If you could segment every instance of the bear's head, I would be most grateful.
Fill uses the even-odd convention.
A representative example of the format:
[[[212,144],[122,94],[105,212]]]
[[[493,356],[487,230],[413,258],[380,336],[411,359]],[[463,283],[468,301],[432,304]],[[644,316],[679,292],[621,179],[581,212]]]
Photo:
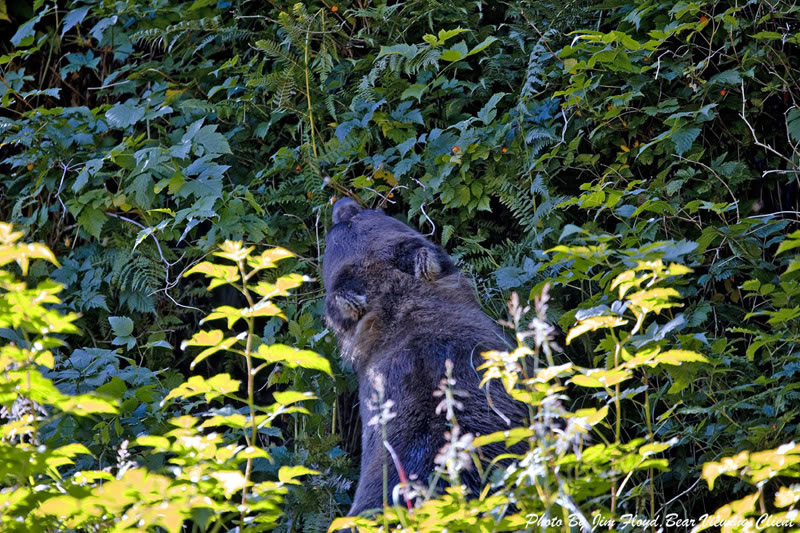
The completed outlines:
[[[325,308],[327,322],[339,338],[345,358],[353,360],[360,358],[358,352],[373,346],[376,339],[390,328],[393,333],[402,327],[402,322],[419,316],[438,302],[440,308],[443,300],[462,303],[474,298],[471,285],[466,281],[443,249],[427,240],[423,235],[379,210],[363,209],[351,199],[345,198],[335,203],[333,211],[333,225],[326,237],[326,247],[323,259],[323,279],[327,294]]]

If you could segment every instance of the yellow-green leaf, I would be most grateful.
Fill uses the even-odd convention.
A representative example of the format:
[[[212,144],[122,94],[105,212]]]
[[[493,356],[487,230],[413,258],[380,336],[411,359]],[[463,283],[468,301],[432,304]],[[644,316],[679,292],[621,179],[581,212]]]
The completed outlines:
[[[168,439],[164,437],[160,436],[152,435],[146,435],[138,437],[133,443],[140,446],[146,446],[155,448],[160,451],[166,451],[170,450],[170,443]]]
[[[694,351],[678,349],[673,350],[669,350],[656,356],[655,361],[658,363],[678,366],[683,363],[700,362],[707,363],[709,359]]]
[[[237,282],[240,278],[238,268],[232,265],[219,265],[206,261],[196,265],[183,274],[184,277],[197,273],[201,273],[210,278],[209,289],[210,290],[218,286]]]
[[[579,374],[572,377],[570,382],[578,386],[591,388],[600,387],[606,388],[611,387],[628,379],[632,376],[631,373],[625,370],[608,370],[592,369],[583,374]]]
[[[284,406],[301,401],[308,400],[312,400],[317,398],[312,392],[302,392],[289,390],[287,391],[282,391],[274,392],[273,396],[276,402]]]
[[[285,483],[299,484],[301,483],[294,478],[304,475],[315,475],[320,474],[320,472],[300,465],[294,466],[285,466],[281,467],[278,473],[279,481]]]
[[[184,350],[189,346],[210,346],[198,354],[191,363],[190,368],[193,369],[200,362],[209,356],[221,350],[229,349],[242,337],[229,337],[225,338],[221,330],[214,330],[212,331],[201,331],[194,334],[192,338],[181,343],[181,349]]]
[[[206,401],[210,401],[220,396],[236,393],[240,386],[240,382],[231,378],[229,374],[218,374],[207,380],[201,376],[191,376],[188,381],[170,391],[163,401],[163,403],[173,398],[180,397],[187,398],[199,395],[204,395]]]
[[[534,433],[532,429],[524,427],[519,427],[508,430],[500,431],[485,435],[480,435],[473,440],[473,444],[475,447],[479,447],[498,442],[510,442],[515,443],[527,438],[533,437]]]
[[[244,248],[241,241],[226,241],[219,247],[222,251],[212,254],[219,257],[225,258],[237,263],[247,258],[254,249],[253,247]]]
[[[281,362],[292,368],[299,366],[305,368],[313,369],[322,371],[332,376],[332,372],[330,362],[322,356],[314,352],[307,350],[300,350],[293,347],[281,344],[266,345],[262,344],[258,348],[257,352],[254,356],[269,362]]]
[[[294,273],[279,277],[274,283],[262,281],[258,282],[252,290],[264,299],[269,299],[278,296],[287,296],[289,290],[296,288],[303,283],[304,277],[299,274]]]
[[[600,409],[590,408],[578,409],[569,416],[574,419],[581,419],[582,422],[590,426],[594,426],[605,418],[608,413],[608,405]]]
[[[611,328],[627,324],[629,320],[614,316],[596,316],[582,320],[574,327],[569,332],[565,343],[568,344],[575,338],[586,332],[593,331],[603,328]]]

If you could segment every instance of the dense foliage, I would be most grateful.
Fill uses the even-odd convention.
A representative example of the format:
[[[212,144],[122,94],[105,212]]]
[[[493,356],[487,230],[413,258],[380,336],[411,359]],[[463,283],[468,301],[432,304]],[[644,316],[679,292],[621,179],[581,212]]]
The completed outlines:
[[[13,224],[0,226],[0,423],[0,522],[5,530],[165,528],[323,530],[346,512],[357,471],[360,432],[353,374],[338,363],[334,339],[324,324],[319,269],[332,201],[345,195],[399,217],[444,246],[474,280],[486,312],[516,330],[519,346],[509,353],[487,353],[484,371],[531,407],[531,424],[500,436],[458,436],[457,383],[444,383],[441,397],[454,429],[439,466],[453,487],[439,499],[417,483],[380,517],[338,521],[369,529],[398,524],[415,530],[563,529],[558,523],[611,528],[663,525],[710,526],[703,514],[754,522],[767,512],[776,528],[798,508],[800,416],[800,232],[800,6],[787,2],[532,2],[256,2],[247,0],[0,2],[0,219]],[[457,487],[465,456],[485,443],[508,439],[529,445],[509,466],[485,471],[486,497],[469,501]],[[523,303],[504,305],[514,291]]]

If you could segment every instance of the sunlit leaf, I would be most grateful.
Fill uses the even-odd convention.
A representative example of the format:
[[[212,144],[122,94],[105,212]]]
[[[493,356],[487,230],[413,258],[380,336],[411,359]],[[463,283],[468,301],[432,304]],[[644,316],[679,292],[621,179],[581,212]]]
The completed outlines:
[[[314,352],[307,350],[299,350],[293,347],[281,344],[266,345],[262,344],[258,348],[257,352],[254,356],[269,362],[281,362],[292,368],[299,366],[305,368],[320,370],[332,376],[330,363],[326,358]]]
[[[300,482],[294,478],[305,475],[317,475],[321,472],[299,465],[294,466],[285,466],[281,467],[278,473],[279,481],[283,483],[300,484]]]
[[[240,382],[231,378],[229,374],[218,374],[208,379],[206,379],[201,376],[192,376],[183,384],[171,390],[164,399],[163,402],[179,397],[188,398],[202,394],[207,402],[219,397],[235,393],[239,390]]]
[[[593,388],[594,387],[601,387],[606,388],[611,387],[632,377],[631,373],[625,370],[609,370],[593,369],[587,371],[583,374],[574,375],[569,381],[577,386]]]
[[[219,265],[205,261],[194,266],[183,274],[184,277],[197,273],[202,273],[211,279],[208,289],[210,290],[220,285],[238,282],[240,278],[238,267],[231,265]]]
[[[571,328],[567,336],[566,344],[570,344],[573,339],[587,332],[605,328],[612,328],[627,324],[629,320],[614,316],[597,316],[595,317],[591,317],[578,322],[578,325]]]

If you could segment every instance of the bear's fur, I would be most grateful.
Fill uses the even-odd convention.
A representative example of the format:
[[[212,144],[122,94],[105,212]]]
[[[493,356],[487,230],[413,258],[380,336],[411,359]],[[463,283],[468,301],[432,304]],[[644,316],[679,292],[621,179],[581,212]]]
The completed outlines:
[[[454,388],[469,394],[461,400],[465,408],[456,413],[462,434],[482,435],[523,424],[527,413],[525,407],[513,401],[495,379],[485,388],[479,388],[481,377],[475,368],[483,362],[480,353],[489,350],[508,350],[508,342],[500,327],[481,311],[470,282],[458,270],[444,251],[401,222],[376,210],[361,209],[352,199],[342,199],[334,205],[332,229],[328,232],[323,263],[323,276],[327,294],[325,307],[327,322],[337,335],[343,358],[352,364],[358,376],[362,440],[361,472],[350,515],[382,506],[384,450],[380,426],[368,422],[378,413],[376,384],[382,383],[384,402],[391,400],[396,416],[387,422],[387,439],[408,476],[414,475],[425,485],[434,468],[434,458],[445,443],[445,432],[449,429],[444,414],[434,413],[441,398],[433,395],[445,374],[445,360],[453,361]],[[463,474],[462,480],[474,495],[480,490],[480,479],[474,466]],[[484,461],[506,450],[501,443],[481,448]],[[387,452],[389,490],[400,481],[398,473]]]

